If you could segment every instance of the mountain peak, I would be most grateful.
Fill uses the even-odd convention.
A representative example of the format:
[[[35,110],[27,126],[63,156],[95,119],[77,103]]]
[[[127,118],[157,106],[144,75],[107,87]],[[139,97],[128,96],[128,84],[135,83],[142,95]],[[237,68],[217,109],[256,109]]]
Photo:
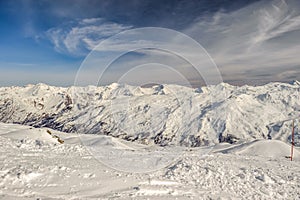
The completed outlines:
[[[288,83],[292,85],[296,85],[300,86],[300,82],[296,80],[293,80]]]

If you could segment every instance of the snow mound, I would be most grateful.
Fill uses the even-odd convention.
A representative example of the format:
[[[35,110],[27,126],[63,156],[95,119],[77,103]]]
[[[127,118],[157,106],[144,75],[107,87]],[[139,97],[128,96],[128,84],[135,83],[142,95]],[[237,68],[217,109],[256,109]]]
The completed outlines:
[[[281,141],[275,140],[260,140],[262,141],[258,141],[251,144],[247,147],[239,152],[241,154],[247,155],[251,155],[256,156],[254,155],[269,157],[277,158],[282,157],[289,156],[291,152],[291,146]],[[299,159],[300,155],[298,151],[295,148],[294,150],[294,157]]]
[[[282,158],[290,156],[291,152],[291,145],[290,145],[278,140],[259,140],[248,143],[239,145],[238,145],[229,149],[220,151],[226,153],[233,153],[241,155],[254,156],[259,156],[273,158]],[[294,158],[298,160],[300,159],[300,154],[298,150],[294,148]]]
[[[58,136],[54,134],[53,135],[51,131],[45,129],[41,129],[29,128],[27,129],[23,129],[9,132],[5,133],[0,133],[1,136],[5,138],[7,138],[18,141],[22,147],[23,146],[30,144],[34,144],[37,146],[42,146],[48,144],[56,144],[63,143],[63,140],[58,137]]]
[[[117,139],[110,136],[97,135],[89,136],[85,135],[81,135],[80,138],[81,142],[86,146],[93,147],[97,147],[115,149],[124,149],[133,150],[135,149],[129,146],[128,146]]]

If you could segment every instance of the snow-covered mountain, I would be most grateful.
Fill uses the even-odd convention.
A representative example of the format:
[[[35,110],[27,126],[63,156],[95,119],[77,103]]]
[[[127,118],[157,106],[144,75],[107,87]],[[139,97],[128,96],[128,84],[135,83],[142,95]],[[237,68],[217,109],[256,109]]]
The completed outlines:
[[[286,142],[290,139],[291,129],[291,120],[300,116],[300,83],[296,81],[290,83],[272,83],[261,86],[232,86],[226,83],[194,89],[176,85],[158,85],[148,88],[118,84],[114,83],[108,86],[98,87],[94,86],[65,88],[49,86],[44,84],[30,85],[23,87],[0,87],[0,121],[7,123],[17,123],[40,127],[47,127],[66,132],[76,132],[109,135],[131,141],[135,141],[146,144],[172,145],[199,146],[222,142],[228,142],[232,143],[239,140],[250,140],[264,138],[279,139]],[[297,128],[295,137],[299,137]]]

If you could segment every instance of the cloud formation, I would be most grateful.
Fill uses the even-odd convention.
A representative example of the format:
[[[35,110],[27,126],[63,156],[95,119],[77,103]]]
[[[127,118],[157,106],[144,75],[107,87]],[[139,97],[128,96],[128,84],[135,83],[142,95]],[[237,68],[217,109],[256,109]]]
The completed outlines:
[[[74,55],[86,55],[88,51],[92,50],[97,44],[103,40],[122,31],[127,30],[131,28],[131,26],[127,26],[120,24],[111,22],[107,22],[107,21],[101,18],[87,18],[81,20],[73,21],[66,25],[49,29],[46,34],[52,42],[56,50],[63,53],[68,53]]]
[[[222,6],[216,6],[206,1],[207,7],[213,7],[218,9],[196,14],[198,10],[191,9],[197,4],[194,1],[189,3],[190,13],[186,10],[184,19],[194,19],[184,26],[178,25],[176,29],[190,36],[200,43],[210,54],[220,69],[223,77],[224,81],[234,84],[262,84],[271,81],[290,81],[290,79],[300,79],[298,52],[300,51],[300,44],[297,42],[300,35],[300,2],[296,0],[271,0],[251,2],[242,6],[236,6],[235,9],[223,9]],[[56,27],[50,29],[45,33],[54,45],[57,51],[74,55],[84,56],[100,42],[120,32],[141,26],[138,20],[133,20],[134,16],[138,16],[138,12],[135,10],[132,15],[127,15],[123,9],[122,16],[133,24],[131,25],[108,21],[107,19],[101,18],[85,18]],[[145,44],[150,41],[139,40],[128,43],[115,41],[109,44],[105,50],[110,51],[129,49],[137,43]],[[162,26],[169,27],[170,16],[165,17],[165,12],[160,12]],[[174,12],[177,11],[182,14],[180,8],[181,3],[168,5]],[[172,41],[176,41],[176,37],[171,36],[165,41],[170,41],[170,46],[175,45]],[[140,3],[132,4],[141,9],[149,8],[148,4],[143,7]],[[156,54],[157,58],[166,60],[169,58]],[[149,19],[154,20],[154,18],[145,18],[145,25],[149,25]],[[183,66],[179,61],[175,68]],[[182,43],[178,47],[182,48],[186,45]],[[186,49],[192,54],[194,49]],[[183,22],[180,17],[177,22]],[[131,60],[126,62],[134,63]],[[106,7],[102,5],[101,8]],[[174,16],[179,15],[175,13]]]
[[[270,5],[270,7],[259,10],[258,16],[259,16],[258,32],[255,38],[254,39],[254,43],[260,43],[280,36],[284,34],[292,31],[296,31],[300,29],[300,18],[298,8],[292,7],[292,3],[291,5],[286,2],[287,1],[281,0],[283,1],[276,1]]]
[[[300,79],[299,73],[295,69],[300,69],[300,62],[297,55],[300,50],[300,44],[297,42],[300,35],[300,2],[295,0],[286,1],[282,0],[274,0],[272,1],[261,1],[242,8],[235,11],[226,13],[221,11],[217,12],[210,18],[199,18],[197,22],[189,27],[184,32],[193,37],[205,47],[211,55],[221,70],[224,80],[231,83],[240,84],[260,84],[272,81],[289,81],[290,77]]]

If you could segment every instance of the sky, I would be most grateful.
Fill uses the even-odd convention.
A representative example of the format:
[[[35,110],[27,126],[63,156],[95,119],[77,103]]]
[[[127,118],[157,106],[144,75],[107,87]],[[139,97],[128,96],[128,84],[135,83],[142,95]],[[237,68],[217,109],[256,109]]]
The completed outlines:
[[[259,85],[274,81],[289,82],[293,80],[300,80],[300,61],[299,57],[300,47],[300,1],[296,0],[126,0],[62,0],[58,1],[42,0],[0,0],[0,86],[7,86],[43,83],[58,86],[69,86],[78,84],[98,84],[102,85],[114,82],[122,82],[130,84],[167,83],[181,84],[196,87],[211,83],[210,76],[218,76],[215,80],[237,85]],[[106,65],[113,58],[108,69]],[[200,44],[201,48],[196,47],[194,43]],[[126,54],[118,55],[125,50]]]

